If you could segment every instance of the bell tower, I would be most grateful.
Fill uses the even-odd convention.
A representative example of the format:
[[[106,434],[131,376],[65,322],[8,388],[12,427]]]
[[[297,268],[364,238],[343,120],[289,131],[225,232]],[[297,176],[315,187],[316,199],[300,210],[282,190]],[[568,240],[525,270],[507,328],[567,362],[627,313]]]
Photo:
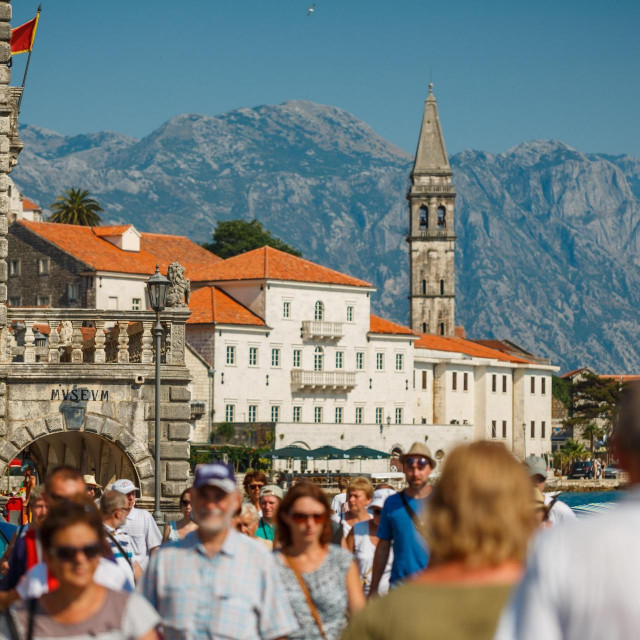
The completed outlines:
[[[432,83],[426,101],[413,169],[410,177],[411,185],[407,196],[410,214],[409,248],[410,270],[410,315],[411,327],[415,332],[452,336],[454,332],[455,276],[454,254],[456,237],[454,233],[454,206],[455,192],[451,180],[452,174],[447,155]]]

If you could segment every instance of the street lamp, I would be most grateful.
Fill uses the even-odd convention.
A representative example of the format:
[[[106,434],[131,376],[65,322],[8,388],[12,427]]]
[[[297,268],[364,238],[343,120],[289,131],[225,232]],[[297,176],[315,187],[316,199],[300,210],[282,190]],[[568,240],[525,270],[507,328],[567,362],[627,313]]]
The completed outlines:
[[[156,323],[153,330],[155,341],[155,497],[153,518],[159,526],[164,523],[160,506],[161,482],[160,452],[161,430],[160,405],[161,373],[161,344],[163,331],[160,319],[160,313],[165,309],[167,292],[171,282],[160,273],[159,265],[156,265],[156,270],[146,283],[150,306],[156,312]]]

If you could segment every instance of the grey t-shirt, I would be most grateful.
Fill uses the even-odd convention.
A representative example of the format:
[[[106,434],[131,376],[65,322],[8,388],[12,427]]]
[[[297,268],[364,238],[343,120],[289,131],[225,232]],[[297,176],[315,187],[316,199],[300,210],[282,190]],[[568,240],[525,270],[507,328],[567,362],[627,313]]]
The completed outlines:
[[[140,595],[107,589],[107,594],[102,608],[90,618],[75,624],[66,624],[58,622],[45,612],[39,602],[36,606],[34,617],[33,637],[42,640],[52,639],[97,640],[136,640],[158,625],[161,619],[154,608]],[[20,601],[11,606],[10,611],[20,638],[27,638],[28,611],[26,602]],[[6,616],[0,616],[0,640],[13,640],[7,624]]]

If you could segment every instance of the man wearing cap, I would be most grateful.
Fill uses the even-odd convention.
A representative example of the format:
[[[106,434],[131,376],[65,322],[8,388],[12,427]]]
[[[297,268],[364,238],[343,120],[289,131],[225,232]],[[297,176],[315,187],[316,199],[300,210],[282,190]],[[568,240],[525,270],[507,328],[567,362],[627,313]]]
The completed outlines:
[[[549,526],[554,526],[561,523],[575,521],[577,518],[571,508],[565,503],[550,495],[544,494],[547,473],[547,467],[546,460],[542,457],[530,455],[525,460],[525,465],[529,473],[534,486],[544,495],[544,503],[547,508],[547,515]]]
[[[260,491],[260,499],[259,503],[262,514],[255,535],[256,537],[273,542],[275,537],[275,530],[276,518],[279,506],[283,498],[283,493],[281,488],[276,485],[265,485]]]
[[[120,479],[113,483],[109,488],[124,494],[127,498],[127,516],[124,529],[131,539],[134,560],[140,567],[144,571],[148,565],[150,555],[162,544],[162,536],[157,525],[149,512],[143,509],[135,508],[137,488],[130,479]]]
[[[269,640],[286,637],[297,629],[297,623],[287,599],[282,597],[284,591],[271,553],[262,545],[236,531],[231,525],[232,518],[241,505],[241,493],[237,488],[233,472],[227,464],[218,462],[198,466],[192,491],[192,517],[200,527],[175,544],[163,548],[153,556],[138,588],[162,616],[162,636],[168,640],[209,640],[213,638],[257,638]]]
[[[397,585],[408,577],[426,568],[429,556],[425,541],[421,532],[426,501],[432,490],[431,486],[426,483],[436,464],[428,447],[424,443],[414,442],[408,452],[400,457],[408,486],[401,492],[389,497],[384,504],[377,533],[379,541],[375,551],[369,596],[377,595],[380,581],[384,573],[391,549],[394,554],[390,580],[391,586]]]

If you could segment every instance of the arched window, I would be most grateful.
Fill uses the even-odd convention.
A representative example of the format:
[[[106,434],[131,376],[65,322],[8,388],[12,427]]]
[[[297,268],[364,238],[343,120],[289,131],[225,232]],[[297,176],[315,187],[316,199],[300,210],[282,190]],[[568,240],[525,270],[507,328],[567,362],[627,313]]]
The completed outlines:
[[[421,230],[428,228],[428,209],[426,205],[422,205],[419,210],[419,226]]]
[[[319,346],[315,348],[314,355],[314,370],[318,371],[322,371],[324,367],[324,352],[322,347]]]
[[[323,302],[319,301],[318,300],[315,304],[314,315],[314,320],[319,321],[323,321],[324,319],[324,306]]]
[[[446,210],[444,206],[439,206],[437,212],[437,224],[438,228],[446,228]]]
[[[444,279],[441,279],[440,282],[440,294],[443,295],[445,291],[445,286]]]
[[[422,323],[422,333],[427,333],[427,325],[426,323]]]
[[[426,295],[427,289],[427,283],[425,279],[423,279],[421,285],[422,295]]]
[[[440,335],[443,336],[445,335],[445,325],[444,323],[440,323]]]

